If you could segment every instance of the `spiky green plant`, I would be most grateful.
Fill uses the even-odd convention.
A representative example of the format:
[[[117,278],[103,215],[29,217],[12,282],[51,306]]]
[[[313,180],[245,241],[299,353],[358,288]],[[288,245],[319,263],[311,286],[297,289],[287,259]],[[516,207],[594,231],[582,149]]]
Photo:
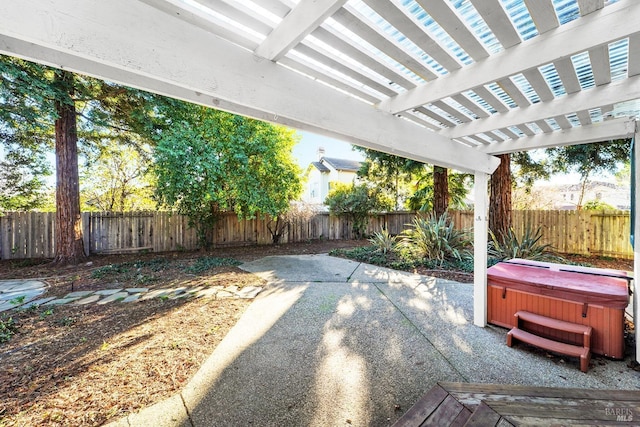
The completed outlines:
[[[403,243],[419,256],[437,261],[441,265],[448,258],[452,258],[460,260],[466,255],[469,246],[471,242],[468,231],[455,229],[453,223],[446,213],[438,218],[432,214],[426,217],[416,217],[408,229],[403,232]]]
[[[399,241],[398,236],[391,235],[386,228],[382,227],[379,231],[375,232],[369,241],[376,250],[384,255],[390,254],[396,252]]]
[[[506,234],[500,233],[501,239],[499,239],[491,230],[489,231],[491,239],[488,245],[488,255],[498,260],[502,260],[516,258],[520,258],[543,261],[551,261],[559,259],[553,252],[553,247],[549,244],[544,244],[540,242],[542,235],[542,228],[540,225],[534,232],[528,224],[523,231],[522,238],[518,236],[513,228],[510,228]]]

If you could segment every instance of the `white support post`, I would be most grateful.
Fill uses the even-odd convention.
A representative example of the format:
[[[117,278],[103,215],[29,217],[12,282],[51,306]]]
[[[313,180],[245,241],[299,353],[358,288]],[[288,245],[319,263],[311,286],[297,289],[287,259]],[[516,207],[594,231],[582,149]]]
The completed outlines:
[[[481,172],[476,172],[474,184],[474,301],[474,324],[481,327],[485,327],[487,322],[487,255],[488,213],[488,203],[489,199],[487,190],[489,174]]]
[[[634,269],[633,292],[633,319],[635,326],[636,356],[636,361],[640,361],[640,335],[638,330],[640,326],[640,299],[638,295],[640,288],[637,281],[640,280],[640,199],[638,192],[640,189],[640,175],[639,171],[640,165],[640,149],[637,148],[640,141],[640,132],[638,128],[638,124],[636,121],[635,136],[635,150],[634,155],[635,169],[635,173],[632,178],[635,186],[636,195],[635,196],[635,204],[631,207],[635,213],[634,222],[632,225],[634,232]]]

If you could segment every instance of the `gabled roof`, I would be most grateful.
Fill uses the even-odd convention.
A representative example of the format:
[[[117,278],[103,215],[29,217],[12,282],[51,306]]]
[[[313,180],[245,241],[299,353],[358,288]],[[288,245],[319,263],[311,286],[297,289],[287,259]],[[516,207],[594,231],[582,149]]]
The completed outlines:
[[[361,168],[362,162],[354,160],[339,159],[337,158],[322,157],[320,162],[325,162],[331,166],[335,169],[339,171],[357,172]]]
[[[322,173],[326,173],[330,172],[330,169],[320,162],[312,162],[311,165],[312,166],[319,170]]]

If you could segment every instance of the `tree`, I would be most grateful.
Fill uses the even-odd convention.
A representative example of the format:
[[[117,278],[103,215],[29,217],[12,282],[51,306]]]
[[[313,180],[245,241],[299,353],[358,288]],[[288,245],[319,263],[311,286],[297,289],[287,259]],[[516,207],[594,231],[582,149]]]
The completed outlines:
[[[299,177],[300,172],[290,153],[296,141],[294,132],[286,128],[191,104],[177,103],[171,116],[172,126],[161,133],[156,147],[154,170],[157,179],[156,196],[161,204],[175,208],[177,212],[188,216],[191,226],[195,227],[202,247],[207,248],[212,240],[213,225],[221,212],[234,211],[241,218],[249,218],[259,214],[267,214],[274,217],[288,209],[290,201],[298,197],[302,189]]]
[[[86,163],[81,170],[81,194],[83,201],[83,209],[90,210],[113,211],[121,211],[148,210],[155,209],[156,204],[153,198],[152,177],[148,170],[151,166],[150,154],[141,153],[141,150],[111,142],[108,146],[104,147],[92,153],[85,153]]]
[[[489,228],[501,244],[502,239],[507,236],[512,225],[512,207],[511,202],[512,180],[510,165],[510,158],[509,154],[503,154],[499,156],[501,163],[491,176],[490,189]]]
[[[615,141],[586,144],[553,148],[546,150],[551,159],[551,164],[554,172],[568,172],[573,171],[580,174],[581,191],[577,205],[578,209],[582,208],[585,190],[590,178],[594,173],[603,172],[615,172],[620,164],[629,161],[630,155],[630,140],[626,139],[613,140]]]
[[[56,264],[77,263],[84,257],[80,219],[79,200],[78,154],[79,146],[102,144],[108,141],[118,140],[125,143],[132,132],[151,132],[149,128],[151,121],[143,119],[149,111],[149,94],[91,78],[9,57],[0,56],[0,131],[5,135],[4,144],[18,144],[19,147],[41,153],[54,147],[56,156]],[[27,166],[34,176],[38,162],[33,162]]]
[[[439,198],[441,209],[444,205],[442,200],[445,190],[447,198],[446,208],[463,209],[467,206],[465,200],[469,191],[469,182],[471,177],[469,174],[457,173],[449,173],[445,168],[447,181],[446,187],[441,184],[436,186],[434,180],[436,179],[435,168],[431,169],[428,165],[419,176],[415,184],[415,191],[409,199],[408,204],[410,210],[426,212],[435,212],[434,200]],[[442,180],[444,173],[438,174]]]
[[[436,218],[440,218],[444,215],[448,208],[449,200],[448,169],[443,167],[435,166],[433,168],[434,195],[433,208],[433,212]]]
[[[365,159],[358,175],[377,188],[394,196],[395,211],[402,208],[403,200],[409,197],[411,193],[411,185],[415,180],[415,176],[421,172],[424,168],[426,164],[420,162],[362,147],[354,147],[365,154]]]
[[[45,204],[46,198],[45,193],[46,187],[43,176],[50,174],[49,167],[44,154],[19,145],[11,144],[5,147],[3,158],[0,162],[0,211],[23,211],[40,208]]]
[[[388,194],[386,195],[379,189],[372,188],[364,184],[357,185],[353,184],[336,183],[327,196],[325,202],[329,207],[330,213],[340,217],[344,217],[352,222],[352,230],[356,238],[362,238],[365,233],[369,215],[376,212],[380,212],[393,209],[394,202]]]
[[[76,113],[74,98],[75,93],[74,76],[70,72],[63,70],[56,70],[54,74],[53,85],[59,88],[60,97],[54,101],[57,116],[55,120],[56,183],[55,259],[54,263],[75,263],[84,258],[84,251],[80,209],[78,162]]]

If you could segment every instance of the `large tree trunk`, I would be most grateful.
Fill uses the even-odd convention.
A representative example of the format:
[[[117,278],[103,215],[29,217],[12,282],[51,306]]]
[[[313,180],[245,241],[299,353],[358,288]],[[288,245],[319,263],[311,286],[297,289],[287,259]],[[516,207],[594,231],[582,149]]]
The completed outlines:
[[[489,216],[489,229],[495,234],[496,238],[502,241],[502,237],[507,234],[512,225],[512,182],[510,168],[510,154],[503,154],[499,156],[501,163],[491,177],[491,185]]]
[[[69,102],[56,101],[55,106],[58,117],[55,123],[56,188],[55,258],[54,262],[58,264],[77,264],[85,258],[83,243],[80,208],[77,139],[76,116],[75,105],[72,100],[74,95],[74,77],[72,73],[59,69],[55,74],[55,84],[69,94]]]
[[[447,211],[449,202],[448,179],[448,172],[447,168],[436,166],[433,167],[434,197],[433,210],[436,217],[439,218]]]

